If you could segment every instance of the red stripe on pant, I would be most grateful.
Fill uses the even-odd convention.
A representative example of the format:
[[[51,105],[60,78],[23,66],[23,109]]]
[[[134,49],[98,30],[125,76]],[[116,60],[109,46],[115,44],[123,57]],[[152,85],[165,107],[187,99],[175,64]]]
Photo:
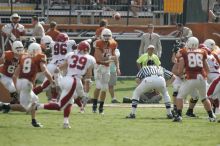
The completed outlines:
[[[72,87],[67,95],[61,99],[61,101],[60,108],[64,107],[69,101],[72,97],[76,88],[76,79],[77,78],[73,77],[74,81],[73,79]]]
[[[68,103],[70,99],[71,99],[74,92],[76,88],[76,80],[74,77],[74,80],[72,84],[72,87],[68,93],[61,101],[61,103],[60,107],[58,103],[52,103],[44,104],[44,109],[53,110],[59,110]],[[71,107],[70,108],[71,110]]]
[[[212,95],[216,87],[220,80],[220,77],[219,77],[213,81],[210,86],[207,93],[208,96]]]

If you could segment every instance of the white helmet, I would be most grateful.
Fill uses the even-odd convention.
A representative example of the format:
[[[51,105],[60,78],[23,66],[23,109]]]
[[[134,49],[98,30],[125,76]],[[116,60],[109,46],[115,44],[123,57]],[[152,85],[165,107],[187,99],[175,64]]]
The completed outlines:
[[[51,43],[53,40],[49,35],[46,35],[42,37],[41,40],[40,44],[44,46],[45,46],[46,50],[47,48],[48,50]]]
[[[191,49],[197,49],[199,45],[199,40],[195,37],[191,37],[187,40],[186,44],[186,48]]]
[[[111,39],[112,37],[112,33],[110,29],[108,29],[106,28],[102,30],[101,35],[101,39],[105,41],[107,41]]]
[[[204,45],[209,48],[209,49],[214,50],[215,45],[216,45],[214,40],[212,39],[207,39],[204,41]]]
[[[10,16],[10,20],[11,22],[13,18],[18,18],[18,21],[20,21],[21,17],[16,13],[15,13]]]
[[[19,54],[23,52],[24,51],[24,47],[21,41],[15,41],[14,43],[13,41],[12,47],[12,51],[17,54]]]
[[[28,48],[27,52],[31,55],[34,56],[34,55],[42,53],[41,46],[37,43],[31,43]]]
[[[76,50],[77,49],[77,45],[75,41],[76,40],[68,40],[67,47],[72,48],[72,50]]]

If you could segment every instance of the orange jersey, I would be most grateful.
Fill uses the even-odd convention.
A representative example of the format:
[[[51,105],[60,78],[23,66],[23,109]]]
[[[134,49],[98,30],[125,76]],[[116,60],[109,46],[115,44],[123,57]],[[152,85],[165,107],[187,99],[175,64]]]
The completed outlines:
[[[21,70],[20,68],[19,78],[23,78],[28,80],[32,82],[33,83],[34,83],[36,76],[37,73],[41,72],[40,65],[41,62],[46,63],[46,55],[42,54],[37,54],[36,56],[32,57],[31,57],[26,54],[21,57],[19,62],[20,64]]]
[[[96,43],[96,49],[100,49],[102,53],[102,56],[115,56],[115,50],[117,47],[117,42],[113,39],[112,39],[107,42],[104,41],[100,39],[101,40],[97,40]],[[97,64],[102,64],[106,66],[109,66],[109,63],[101,63],[97,61]],[[96,58],[95,58],[96,60],[98,59]],[[95,57],[97,57],[96,55]]]
[[[17,68],[18,62],[18,58],[17,60],[14,56],[14,53],[11,51],[6,51],[5,54],[4,63],[0,68],[0,72],[5,75],[9,77],[12,77],[14,73],[16,66]]]
[[[182,52],[181,53],[184,60],[185,66],[186,79],[197,79],[197,75],[200,74],[205,78],[207,77],[206,73],[204,69],[204,62],[207,58],[207,54],[206,51],[202,50],[203,49],[189,50],[184,49],[180,51]]]

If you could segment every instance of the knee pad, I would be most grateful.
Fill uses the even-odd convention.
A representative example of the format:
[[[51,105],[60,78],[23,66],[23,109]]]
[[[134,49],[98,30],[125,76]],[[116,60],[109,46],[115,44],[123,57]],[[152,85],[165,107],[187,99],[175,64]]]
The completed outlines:
[[[197,103],[198,102],[198,98],[196,96],[196,99],[192,98],[190,98],[190,102],[193,103]]]

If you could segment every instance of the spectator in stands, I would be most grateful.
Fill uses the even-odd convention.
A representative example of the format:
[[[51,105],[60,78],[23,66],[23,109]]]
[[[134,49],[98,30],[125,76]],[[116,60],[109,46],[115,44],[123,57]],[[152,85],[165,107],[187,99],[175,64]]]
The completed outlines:
[[[118,74],[117,73],[116,63],[115,62],[111,62],[110,65],[110,79],[108,84],[109,88],[109,92],[112,99],[111,102],[114,103],[121,103],[116,99],[114,91],[114,86],[116,85],[117,79],[117,75],[120,75]],[[115,52],[116,56],[118,59],[119,61],[120,53],[119,49],[117,49],[116,47]],[[118,63],[119,65],[119,62]]]
[[[154,33],[154,26],[153,24],[149,24],[148,27],[148,33],[145,33],[142,38],[141,41],[140,47],[139,50],[139,56],[140,56],[145,53],[148,48],[149,45],[153,45],[155,47],[154,51],[154,55],[155,53],[160,59],[162,52],[162,48],[161,44],[160,37],[157,33]]]
[[[161,64],[161,63],[157,55],[155,54],[154,53],[155,46],[153,45],[149,45],[147,48],[147,52],[142,55],[138,58],[136,62],[139,70],[143,67],[144,67],[146,66],[148,61],[151,60],[153,61],[156,66],[162,65]]]
[[[37,16],[33,16],[32,18],[33,30],[33,34],[32,35],[36,37],[37,35],[37,37],[41,37],[45,36],[45,31],[42,25],[39,21]]]
[[[174,36],[180,38],[180,39],[182,42],[186,42],[188,38],[193,36],[192,30],[190,28],[186,27],[181,23],[178,23],[176,26],[177,30],[169,34],[169,35],[173,35]]]
[[[59,32],[61,31],[57,30],[57,23],[55,21],[51,21],[50,23],[50,27],[48,31],[47,30],[46,35],[48,35],[54,40],[52,41],[56,41],[57,36],[61,33]]]
[[[5,39],[3,46],[5,50],[11,49],[12,45],[12,44],[15,40],[19,40],[20,38],[20,36],[24,36],[25,34],[25,29],[23,25],[18,22],[22,19],[21,18],[17,13],[15,13],[11,15],[10,18],[11,23],[9,23],[3,26],[2,29],[2,34]]]
[[[140,11],[142,7],[142,0],[131,0],[130,3],[130,9],[133,14],[133,17],[138,17],[138,11]]]
[[[217,1],[213,4],[212,9],[209,10],[209,19],[212,21],[216,22],[220,22],[220,0],[215,0]]]

